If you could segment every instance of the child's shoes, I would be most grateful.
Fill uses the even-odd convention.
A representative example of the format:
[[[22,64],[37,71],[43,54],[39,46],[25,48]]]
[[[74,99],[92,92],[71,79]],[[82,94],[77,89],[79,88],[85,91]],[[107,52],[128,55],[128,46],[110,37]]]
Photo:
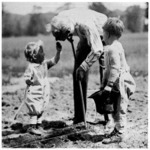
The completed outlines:
[[[37,124],[36,126],[37,130],[41,131],[43,133],[47,133],[47,131],[43,129],[42,125],[41,124]]]
[[[117,131],[116,127],[109,135],[106,135],[106,137],[102,142],[103,144],[107,144],[116,143],[122,142],[123,138],[122,139],[122,134],[118,131]]]
[[[31,134],[39,135],[43,135],[43,132],[38,129],[37,129],[35,124],[34,124],[30,125],[30,126],[27,131],[28,132]]]

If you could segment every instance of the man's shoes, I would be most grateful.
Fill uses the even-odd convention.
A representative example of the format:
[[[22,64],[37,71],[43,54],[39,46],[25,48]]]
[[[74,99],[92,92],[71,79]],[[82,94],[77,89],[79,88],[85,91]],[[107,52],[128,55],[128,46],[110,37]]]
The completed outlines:
[[[76,125],[74,124],[78,124],[85,121],[81,120],[73,119],[73,124]]]
[[[43,135],[43,132],[38,129],[37,129],[35,124],[32,125],[31,124],[27,131],[28,132],[31,134],[40,135],[40,136]]]
[[[103,144],[107,144],[116,143],[122,142],[122,134],[118,131],[117,131],[116,127],[110,134],[105,136],[105,138],[102,142]]]

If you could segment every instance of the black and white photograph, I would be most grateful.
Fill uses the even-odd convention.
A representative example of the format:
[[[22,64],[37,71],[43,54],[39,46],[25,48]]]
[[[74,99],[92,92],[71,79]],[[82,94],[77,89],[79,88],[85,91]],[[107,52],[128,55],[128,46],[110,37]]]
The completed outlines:
[[[130,2],[122,1],[118,2],[92,1],[61,1],[57,2],[53,1],[1,1],[1,59],[2,64],[1,77],[2,81],[1,94],[1,148],[91,148],[131,148],[129,149],[141,148],[148,149],[148,48],[149,2],[144,1]]]

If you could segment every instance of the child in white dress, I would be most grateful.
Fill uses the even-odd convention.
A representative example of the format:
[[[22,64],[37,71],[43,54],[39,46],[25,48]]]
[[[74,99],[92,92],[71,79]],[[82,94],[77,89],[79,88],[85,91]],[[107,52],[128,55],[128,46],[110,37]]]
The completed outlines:
[[[28,130],[28,132],[32,133],[33,134],[41,135],[43,131],[43,129],[41,125],[42,121],[42,115],[45,109],[48,104],[50,96],[50,87],[48,77],[48,70],[58,62],[60,58],[60,53],[62,49],[62,47],[60,43],[58,42],[56,43],[56,47],[57,51],[55,57],[51,58],[52,59],[46,60],[44,58],[45,56],[43,46],[43,42],[41,41],[37,41],[39,42],[29,42],[26,46],[24,53],[26,58],[29,63],[29,64],[24,74],[25,81],[27,85],[27,91],[26,95],[27,101],[26,99],[26,104],[29,110],[30,120],[29,122],[30,126]]]

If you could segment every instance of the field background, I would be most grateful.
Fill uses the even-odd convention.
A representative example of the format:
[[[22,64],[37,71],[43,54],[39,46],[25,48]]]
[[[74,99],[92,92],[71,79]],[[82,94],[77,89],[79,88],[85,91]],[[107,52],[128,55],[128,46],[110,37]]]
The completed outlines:
[[[44,42],[44,49],[46,56],[46,58],[50,58],[54,56],[56,51],[55,42],[56,44],[54,37],[51,35],[47,36],[39,35],[40,36],[32,37],[18,37],[2,38],[2,67],[3,81],[7,80],[12,76],[16,76],[18,77],[22,75],[26,68],[28,63],[25,58],[24,55],[24,49],[26,44],[31,41],[36,41],[40,39]],[[127,60],[128,63],[131,68],[131,73],[135,76],[144,75],[144,76],[148,74],[148,36],[147,32],[145,33],[134,33],[136,34],[127,33],[122,36],[120,40],[125,50],[125,53]],[[66,42],[61,42],[63,49],[62,53],[61,58],[58,64],[49,71],[50,76],[63,77],[64,75],[68,75],[72,73],[74,61],[71,46],[69,42],[65,41]],[[91,68],[91,73],[97,74],[99,69],[98,64],[98,60]],[[76,48],[76,46],[79,39],[76,36],[74,39],[74,44]]]
[[[140,3],[136,2],[132,3],[120,3],[115,3],[115,8],[112,10],[113,3],[96,2],[84,3],[76,4],[71,2],[57,3],[59,6],[54,3],[43,3],[33,2],[29,4],[17,2],[16,3],[2,2],[2,59],[2,98],[1,96],[2,104],[2,147],[9,148],[92,148],[148,148],[148,46],[149,2],[144,2]],[[94,130],[83,134],[78,134],[75,126],[71,126],[73,122],[74,114],[74,101],[72,76],[74,61],[71,44],[66,41],[61,43],[63,48],[60,60],[57,65],[56,65],[49,70],[50,96],[49,103],[42,116],[42,125],[49,136],[54,136],[57,129],[58,135],[62,135],[61,132],[65,130],[64,134],[68,133],[65,127],[73,128],[69,132],[73,136],[66,136],[62,138],[57,137],[53,139],[44,140],[42,135],[42,140],[38,141],[39,136],[28,133],[29,121],[28,109],[25,104],[21,108],[17,116],[16,120],[13,119],[15,114],[19,109],[22,102],[26,100],[25,95],[25,89],[26,85],[23,76],[25,70],[28,64],[24,56],[24,51],[25,47],[28,42],[42,40],[44,43],[44,49],[46,58],[50,59],[56,54],[56,42],[53,36],[45,30],[45,25],[50,22],[53,17],[62,11],[78,7],[82,10],[81,6],[85,6],[89,9],[102,13],[109,17],[118,17],[123,21],[125,28],[124,33],[120,40],[124,48],[127,61],[130,67],[130,69],[136,83],[136,92],[130,97],[127,110],[127,130],[126,134],[128,138],[120,143],[114,143],[106,145],[102,143],[104,136],[105,127],[102,123],[104,120],[104,116],[96,112],[96,107],[94,101],[89,96],[96,91],[99,90],[100,84],[99,65],[97,60],[90,69],[90,72],[87,93],[87,105],[86,118],[87,124]],[[76,48],[79,39],[74,36],[74,44]],[[25,8],[22,14],[21,12],[22,8]],[[76,132],[72,134],[73,130]],[[52,9],[54,6],[55,10]]]
[[[40,35],[36,37],[19,37],[3,38],[2,41],[2,91],[2,145],[6,148],[16,147],[23,148],[50,148],[53,146],[57,148],[148,148],[148,33],[125,33],[120,40],[125,50],[127,61],[131,68],[131,72],[134,77],[137,86],[136,91],[130,98],[127,113],[127,118],[128,122],[127,127],[127,134],[128,138],[126,141],[119,143],[115,143],[106,145],[102,143],[100,139],[94,143],[95,136],[100,137],[104,131],[104,127],[102,124],[92,125],[95,131],[93,136],[85,134],[76,138],[75,134],[72,138],[67,137],[64,139],[59,137],[56,141],[51,140],[44,142],[31,142],[29,145],[28,142],[39,137],[27,133],[27,127],[29,119],[28,110],[25,104],[23,106],[19,113],[16,121],[11,120],[24,99],[25,83],[22,76],[28,63],[24,56],[24,48],[27,43],[31,41],[43,40],[46,58],[50,58],[54,56],[56,51],[55,44],[55,40],[52,35],[46,36]],[[56,129],[58,128],[62,129],[63,127],[71,124],[70,118],[74,118],[73,88],[71,75],[73,68],[74,61],[70,43],[66,42],[62,42],[63,49],[61,58],[57,65],[49,70],[49,74],[52,78],[49,78],[51,90],[49,104],[44,112],[42,126]],[[87,97],[99,89],[100,85],[99,78],[99,70],[98,61],[91,67],[88,85]],[[94,101],[91,99],[87,98],[87,105],[86,120],[90,122],[97,120],[103,121],[104,119],[103,115],[96,113],[96,109]],[[75,47],[79,38],[75,38]]]

